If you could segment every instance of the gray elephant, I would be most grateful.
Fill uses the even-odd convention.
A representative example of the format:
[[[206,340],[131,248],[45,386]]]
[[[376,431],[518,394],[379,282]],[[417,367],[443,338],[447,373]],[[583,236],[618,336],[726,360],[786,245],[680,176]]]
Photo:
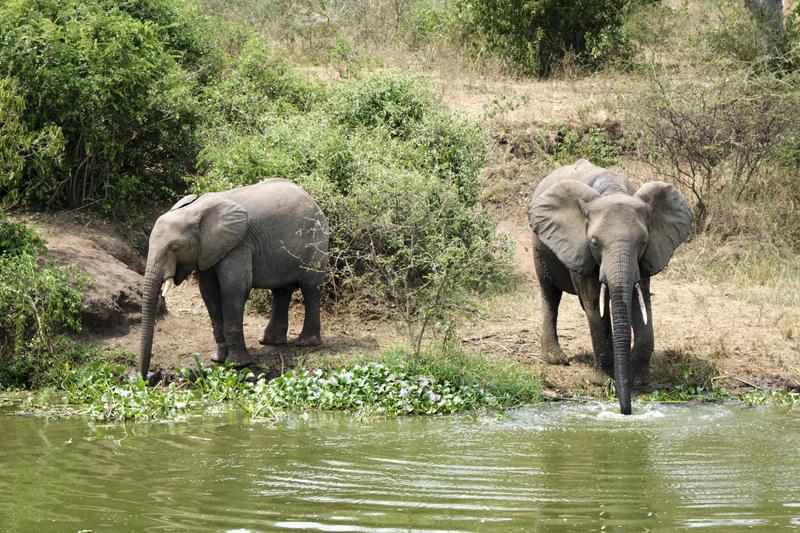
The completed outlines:
[[[264,344],[281,344],[287,342],[288,310],[293,292],[297,287],[302,291],[305,309],[304,325],[298,339],[298,344],[311,345],[320,344],[320,297],[327,264],[328,232],[327,219],[315,201],[300,187],[286,180],[274,179],[224,192],[186,196],[158,219],[151,233],[143,293],[143,310],[139,372],[146,377],[150,363],[156,306],[162,284],[170,279],[177,285],[197,270],[200,291],[211,319],[218,352],[212,359],[217,362],[229,361],[241,366],[254,362],[244,342],[243,329],[244,306],[252,288],[272,289],[274,302],[270,319],[260,342]]]
[[[565,363],[566,358],[559,344],[556,329],[558,308],[563,292],[577,294],[588,319],[593,346],[596,377],[606,374],[614,377],[621,413],[631,414],[631,387],[646,384],[654,342],[649,279],[666,267],[675,249],[689,236],[693,223],[692,212],[686,200],[676,188],[664,182],[648,182],[637,191],[622,174],[596,166],[584,159],[556,169],[537,186],[528,214],[533,233],[534,263],[541,290],[543,309],[541,344],[543,356],[551,363]],[[634,342],[631,348],[631,329],[634,333]]]

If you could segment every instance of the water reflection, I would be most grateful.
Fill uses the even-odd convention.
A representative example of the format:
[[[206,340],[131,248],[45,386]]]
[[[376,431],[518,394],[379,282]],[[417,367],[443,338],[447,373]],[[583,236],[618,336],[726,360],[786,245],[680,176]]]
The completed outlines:
[[[710,530],[800,527],[800,419],[790,411],[723,406],[638,408],[636,416],[619,417],[613,405],[553,405],[523,409],[499,418],[406,418],[363,422],[344,414],[296,415],[276,424],[249,422],[233,415],[193,419],[185,424],[91,425],[79,420],[50,421],[2,415],[3,431],[0,435],[0,523],[4,530],[117,530],[265,531],[286,530],[339,531],[483,531],[580,530],[608,528],[664,530],[705,527]]]

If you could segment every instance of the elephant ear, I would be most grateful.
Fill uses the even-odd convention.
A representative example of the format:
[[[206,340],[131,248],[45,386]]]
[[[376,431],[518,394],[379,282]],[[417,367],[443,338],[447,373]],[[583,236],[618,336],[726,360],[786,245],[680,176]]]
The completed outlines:
[[[651,213],[649,223],[649,241],[640,263],[642,274],[655,275],[666,267],[675,249],[686,240],[692,229],[694,217],[688,203],[682,194],[673,186],[663,182],[658,181],[646,183],[636,192],[635,197],[647,203],[651,208]]]
[[[599,197],[599,193],[590,187],[580,182],[572,180],[565,180],[551,186],[533,201],[528,213],[530,225],[538,237],[558,258],[569,270],[586,274],[590,273],[598,266],[591,253],[586,233],[586,205]]]
[[[197,208],[201,211],[199,248],[199,270],[203,271],[209,269],[218,262],[243,239],[248,225],[248,215],[244,208],[232,201],[218,196],[203,197]]]
[[[174,205],[171,207],[170,211],[176,210],[186,206],[197,200],[198,196],[195,194],[190,194],[185,196]]]

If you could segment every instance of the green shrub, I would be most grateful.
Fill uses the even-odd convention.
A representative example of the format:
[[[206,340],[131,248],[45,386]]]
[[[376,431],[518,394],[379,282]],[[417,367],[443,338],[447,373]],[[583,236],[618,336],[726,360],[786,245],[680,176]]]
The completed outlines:
[[[51,124],[60,129],[63,145],[61,172],[41,172],[33,165],[26,165],[2,187],[33,205],[78,207],[92,202],[107,211],[124,212],[126,207],[164,196],[164,191],[181,187],[181,175],[192,167],[196,149],[195,130],[199,119],[196,74],[180,65],[194,66],[209,74],[215,69],[200,66],[201,58],[208,58],[198,25],[167,1],[147,0],[119,4],[103,0],[10,0],[0,5],[0,71],[17,79],[17,92],[25,104],[20,116],[28,131],[37,132]]]
[[[421,0],[412,4],[408,10],[403,21],[404,36],[411,48],[415,49],[432,42],[444,40],[450,38],[454,31],[456,24],[454,9],[454,5],[443,4],[430,0]]]
[[[377,297],[408,324],[410,341],[418,352],[422,333],[445,317],[462,308],[463,298],[470,289],[501,285],[509,272],[507,248],[494,234],[493,225],[477,205],[478,175],[486,159],[485,141],[476,123],[447,109],[419,79],[388,73],[368,75],[334,85],[321,100],[308,102],[308,107],[275,108],[243,93],[241,115],[248,117],[246,124],[210,128],[204,135],[208,142],[199,155],[199,174],[190,178],[191,188],[198,193],[232,188],[273,177],[286,178],[303,186],[320,204],[331,225],[331,287],[338,291],[346,289],[364,291]]]
[[[759,190],[754,181],[762,167],[791,143],[792,133],[797,130],[798,118],[796,113],[786,111],[800,107],[800,92],[797,88],[797,78],[788,73],[763,72],[755,74],[749,69],[728,71],[726,78],[707,83],[691,81],[671,81],[658,76],[640,92],[630,112],[630,123],[648,160],[658,171],[686,189],[694,199],[698,229],[704,229],[710,202],[731,198],[737,201],[755,195]]]
[[[307,111],[323,94],[321,86],[313,83],[305,77],[297,73],[289,66],[284,57],[266,42],[263,38],[251,36],[244,44],[233,62],[231,69],[219,83],[210,85],[206,90],[206,94],[211,113],[212,125],[218,127],[232,127],[242,131],[263,131],[273,124],[276,116],[285,116],[301,111]]]
[[[361,127],[380,128],[387,130],[392,137],[406,138],[414,126],[418,124],[430,113],[441,106],[434,94],[421,79],[404,76],[396,73],[366,74],[356,79],[347,81],[336,87],[328,101],[327,108],[331,116],[346,127],[352,129]]]
[[[197,192],[212,189],[221,190],[252,183],[275,177],[296,180],[306,176],[320,174],[341,192],[346,192],[354,173],[352,157],[341,129],[327,117],[318,113],[309,113],[280,118],[270,114],[260,117],[265,124],[264,133],[251,133],[239,134],[229,129],[219,130],[213,133],[217,138],[203,148],[198,157],[198,166],[202,175],[193,178],[193,187]]]
[[[618,162],[621,152],[620,147],[612,143],[604,129],[593,127],[586,130],[572,129],[565,126],[557,126],[556,130],[559,138],[555,151],[554,160],[561,164],[570,164],[579,159],[584,158],[601,167],[610,167]]]
[[[16,186],[27,172],[35,172],[39,174],[45,174],[53,171],[58,167],[59,157],[62,153],[64,140],[60,128],[50,124],[42,126],[40,130],[31,130],[24,120],[25,100],[18,92],[15,80],[0,78],[0,142],[0,192],[5,192],[2,202],[7,205],[16,202],[18,198]]]
[[[629,8],[636,3],[630,0],[570,0],[562,1],[540,0],[509,0],[501,2],[488,2],[481,0],[462,0],[471,24],[481,44],[530,74],[546,77],[567,54],[575,56],[580,64],[592,69],[599,68],[610,59],[631,54],[629,44],[621,29]]]
[[[35,231],[31,229],[23,222],[14,222],[0,215],[0,257],[9,257],[23,255],[30,255],[34,256],[45,250],[45,241]]]
[[[29,386],[38,382],[46,381],[48,373],[62,361],[71,360],[75,350],[64,348],[69,341],[62,338],[61,333],[80,330],[80,316],[83,309],[81,290],[86,284],[86,276],[76,269],[55,264],[40,257],[40,253],[43,249],[43,240],[22,224],[0,219],[0,310],[0,385]]]

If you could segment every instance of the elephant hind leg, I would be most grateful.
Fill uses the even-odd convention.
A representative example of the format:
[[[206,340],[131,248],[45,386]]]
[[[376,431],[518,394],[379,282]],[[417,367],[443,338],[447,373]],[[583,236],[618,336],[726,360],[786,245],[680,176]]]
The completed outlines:
[[[321,286],[318,284],[304,284],[300,286],[303,297],[305,310],[304,323],[303,328],[297,340],[297,344],[303,346],[313,346],[321,344],[320,306],[321,296]]]
[[[295,287],[289,286],[272,290],[273,300],[271,315],[270,319],[259,342],[263,345],[281,345],[287,343],[288,321],[288,313],[292,296],[294,292]]]

